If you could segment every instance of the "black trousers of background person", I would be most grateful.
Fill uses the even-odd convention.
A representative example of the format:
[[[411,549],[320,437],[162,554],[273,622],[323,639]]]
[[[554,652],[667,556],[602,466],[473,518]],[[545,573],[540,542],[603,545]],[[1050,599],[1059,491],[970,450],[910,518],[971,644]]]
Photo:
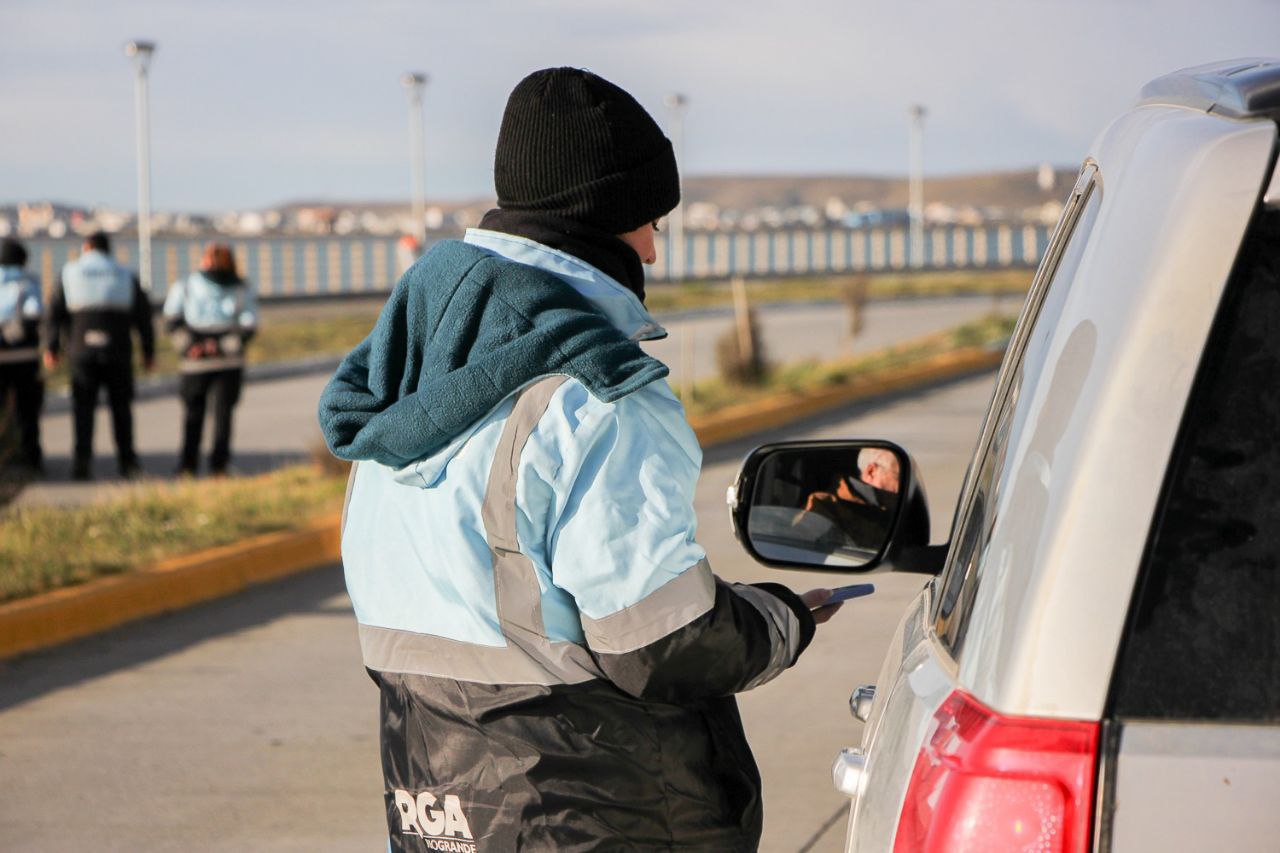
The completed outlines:
[[[212,395],[214,427],[213,445],[209,460],[209,471],[215,474],[224,473],[229,463],[233,408],[240,398],[243,379],[243,368],[227,369],[183,374],[180,381],[180,392],[185,408],[183,445],[179,461],[179,472],[196,474],[199,452],[208,399]]]
[[[94,417],[101,390],[105,387],[110,408],[119,469],[122,475],[130,475],[138,469],[138,461],[134,446],[132,404],[134,390],[133,369],[129,360],[73,359],[70,365],[74,424],[73,471],[89,473],[93,452]]]
[[[5,408],[11,391],[21,438],[21,461],[33,468],[39,468],[43,462],[40,438],[40,416],[44,395],[44,384],[41,378],[39,363],[36,359],[23,362],[0,364],[0,411]]]

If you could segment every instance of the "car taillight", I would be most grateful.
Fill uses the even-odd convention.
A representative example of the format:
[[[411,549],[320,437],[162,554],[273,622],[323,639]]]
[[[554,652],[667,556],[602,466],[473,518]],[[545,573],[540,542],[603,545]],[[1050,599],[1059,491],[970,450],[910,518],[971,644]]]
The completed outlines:
[[[894,845],[894,853],[944,853],[1030,851],[1037,853],[1081,853],[1088,850],[1099,725],[1094,722],[1003,716],[962,691],[954,691],[935,713],[933,732],[920,751],[910,779]]]

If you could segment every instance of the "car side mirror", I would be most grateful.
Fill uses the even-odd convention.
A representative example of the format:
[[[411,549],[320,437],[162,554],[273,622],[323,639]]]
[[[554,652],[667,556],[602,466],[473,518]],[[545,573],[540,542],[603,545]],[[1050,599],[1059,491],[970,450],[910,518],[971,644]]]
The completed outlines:
[[[935,559],[921,562],[918,555],[929,547],[930,521],[923,484],[908,453],[894,443],[872,440],[782,442],[759,446],[747,456],[728,495],[732,525],[741,544],[754,559],[768,566],[864,573],[906,557],[902,571],[934,571]]]

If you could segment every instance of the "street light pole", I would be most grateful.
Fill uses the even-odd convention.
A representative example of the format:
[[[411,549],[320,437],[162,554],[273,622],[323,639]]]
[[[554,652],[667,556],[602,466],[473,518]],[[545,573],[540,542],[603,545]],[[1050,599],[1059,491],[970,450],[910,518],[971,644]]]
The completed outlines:
[[[423,95],[428,76],[420,72],[407,72],[401,76],[401,83],[405,89],[409,103],[409,121],[411,156],[411,184],[413,228],[412,236],[425,246],[425,152],[423,106]]]
[[[665,103],[671,114],[671,135],[677,161],[681,198],[675,209],[668,215],[668,230],[667,253],[669,258],[668,265],[671,281],[683,281],[685,274],[685,256],[683,172],[684,174],[684,113],[688,105],[688,98],[682,94],[674,93],[666,96]]]
[[[135,73],[136,153],[137,167],[139,266],[139,278],[142,289],[148,296],[152,296],[151,228],[148,74],[150,62],[156,47],[155,42],[136,40],[125,45],[125,53],[132,61]]]
[[[921,104],[911,105],[909,111],[910,123],[908,209],[910,224],[910,265],[914,268],[921,268],[924,263],[924,221],[923,178],[923,133],[926,110]]]

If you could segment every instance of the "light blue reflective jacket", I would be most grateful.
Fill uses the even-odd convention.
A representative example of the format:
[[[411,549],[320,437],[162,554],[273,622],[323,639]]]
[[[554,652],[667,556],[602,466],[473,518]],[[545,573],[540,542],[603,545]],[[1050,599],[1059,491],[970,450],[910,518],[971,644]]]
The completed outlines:
[[[217,333],[234,330],[254,330],[257,325],[257,299],[252,285],[247,281],[236,284],[220,284],[197,271],[171,284],[163,308],[163,316],[167,319],[180,319],[190,328],[198,332]]]
[[[132,274],[107,255],[98,251],[87,251],[76,260],[68,262],[63,268],[62,282],[67,308],[73,312],[85,310],[104,309],[126,312],[132,311],[134,294]]]
[[[550,641],[584,642],[581,617],[598,620],[631,607],[705,559],[697,542],[693,495],[701,464],[701,449],[667,381],[655,381],[613,403],[603,403],[572,378],[557,388],[519,456],[515,500],[518,543],[537,571],[545,630]],[[483,646],[504,646],[494,594],[493,559],[480,513],[496,447],[515,399],[513,394],[434,456],[399,469],[361,461],[351,482],[342,546],[347,585],[359,622],[364,625],[425,634]],[[552,272],[592,302],[623,332],[637,341],[666,335],[634,294],[593,267],[569,255],[516,236],[472,228],[465,241],[502,257]]]
[[[20,267],[3,265],[0,269],[0,327],[15,321],[36,320],[41,319],[43,312],[42,294],[38,282]]]

